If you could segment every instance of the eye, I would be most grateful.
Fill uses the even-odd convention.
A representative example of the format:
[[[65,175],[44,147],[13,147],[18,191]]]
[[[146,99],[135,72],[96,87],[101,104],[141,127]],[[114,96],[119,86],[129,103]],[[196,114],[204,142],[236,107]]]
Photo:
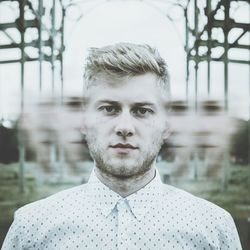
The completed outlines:
[[[133,113],[137,116],[141,117],[145,117],[149,115],[149,114],[153,114],[154,113],[153,110],[149,109],[150,108],[137,107],[133,109]]]
[[[119,107],[111,105],[105,105],[107,106],[102,106],[97,109],[104,112],[102,113],[109,115],[113,115],[119,113]]]

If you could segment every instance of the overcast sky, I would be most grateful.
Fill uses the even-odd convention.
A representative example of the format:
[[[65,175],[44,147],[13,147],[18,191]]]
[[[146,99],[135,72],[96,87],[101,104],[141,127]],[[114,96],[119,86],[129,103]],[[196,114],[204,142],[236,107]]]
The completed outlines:
[[[164,1],[122,1],[118,0],[108,1],[93,1],[86,4],[79,4],[68,9],[67,14],[65,30],[65,37],[66,49],[64,57],[64,65],[65,69],[64,80],[64,93],[68,96],[72,95],[77,96],[81,96],[81,89],[84,58],[88,47],[105,45],[123,41],[139,43],[147,43],[157,48],[168,64],[171,76],[171,88],[174,99],[185,99],[185,60],[184,41],[185,33],[183,19],[181,9],[175,8],[170,8],[171,4],[160,4]],[[230,114],[245,119],[249,119],[249,67],[245,65],[237,65],[231,64],[229,67],[229,101]],[[7,116],[18,108],[18,101],[20,98],[20,66],[7,64],[8,65],[0,65],[0,75],[1,79],[0,86],[0,114]],[[26,63],[25,88],[26,100],[33,101],[38,98],[38,63]],[[210,98],[221,100],[223,99],[223,67],[222,63],[213,63],[212,67],[211,92]],[[199,99],[203,100],[208,98],[206,91],[206,77],[205,64],[200,64],[201,69],[199,75]],[[49,73],[49,65],[45,65],[43,79],[43,95],[51,93],[51,77]],[[193,74],[191,74],[190,85],[190,97],[194,96],[194,87]],[[60,82],[58,71],[56,75],[56,90],[59,94]],[[168,14],[177,21],[171,22],[167,16]],[[0,56],[6,56],[7,51],[3,53]],[[242,15],[246,15],[243,10]]]

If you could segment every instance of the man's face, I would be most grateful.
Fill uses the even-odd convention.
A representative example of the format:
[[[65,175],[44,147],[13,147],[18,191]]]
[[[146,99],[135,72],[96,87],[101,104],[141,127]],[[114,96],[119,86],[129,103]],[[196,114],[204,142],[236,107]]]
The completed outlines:
[[[105,77],[100,77],[95,81],[93,86],[87,91],[88,103],[84,112],[84,118],[83,131],[86,135],[86,139],[88,144],[90,153],[95,161],[97,168],[110,175],[120,178],[124,178],[141,175],[150,169],[159,151],[164,139],[168,136],[167,117],[167,112],[164,106],[164,101],[161,88],[157,84],[157,79],[155,75],[150,73],[126,79],[116,83]]]

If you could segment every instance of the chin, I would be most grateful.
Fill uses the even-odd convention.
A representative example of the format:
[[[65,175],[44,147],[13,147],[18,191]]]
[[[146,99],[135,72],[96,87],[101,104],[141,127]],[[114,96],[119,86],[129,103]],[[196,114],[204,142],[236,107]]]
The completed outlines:
[[[140,162],[133,159],[134,160],[127,161],[129,160],[123,161],[119,160],[110,162],[104,165],[104,166],[108,166],[105,170],[107,173],[113,176],[121,179],[128,178],[135,176],[139,176],[144,174],[146,172],[151,168],[151,165],[146,165]]]
[[[153,163],[155,159],[155,154],[148,154],[144,154],[139,157],[125,157],[127,158],[114,157],[114,155],[109,155],[102,153],[104,154],[93,152],[96,154],[92,154],[92,156],[96,164],[96,167],[102,172],[120,179],[135,177],[140,176],[144,174],[151,169]],[[143,157],[145,156],[147,155],[147,157]]]
[[[109,174],[119,179],[125,179],[140,175],[142,173],[133,171],[129,170],[131,169],[126,169],[122,168],[120,169],[119,169],[115,171],[110,172]]]
[[[124,164],[118,164],[120,165],[113,164],[115,165],[110,165],[110,168],[106,170],[109,170],[109,174],[110,174],[114,176],[122,178],[126,178],[131,177],[138,174],[139,171],[136,169],[134,165]]]

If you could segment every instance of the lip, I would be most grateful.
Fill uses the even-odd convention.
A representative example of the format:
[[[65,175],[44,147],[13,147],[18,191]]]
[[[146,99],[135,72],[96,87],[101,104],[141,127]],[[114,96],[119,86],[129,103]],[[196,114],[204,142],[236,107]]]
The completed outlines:
[[[134,150],[138,149],[139,148],[130,144],[125,144],[119,143],[117,144],[109,146],[117,152],[117,153],[126,154]]]
[[[112,148],[128,148],[133,149],[137,149],[139,148],[130,144],[127,144],[119,143],[117,144],[109,146]]]

